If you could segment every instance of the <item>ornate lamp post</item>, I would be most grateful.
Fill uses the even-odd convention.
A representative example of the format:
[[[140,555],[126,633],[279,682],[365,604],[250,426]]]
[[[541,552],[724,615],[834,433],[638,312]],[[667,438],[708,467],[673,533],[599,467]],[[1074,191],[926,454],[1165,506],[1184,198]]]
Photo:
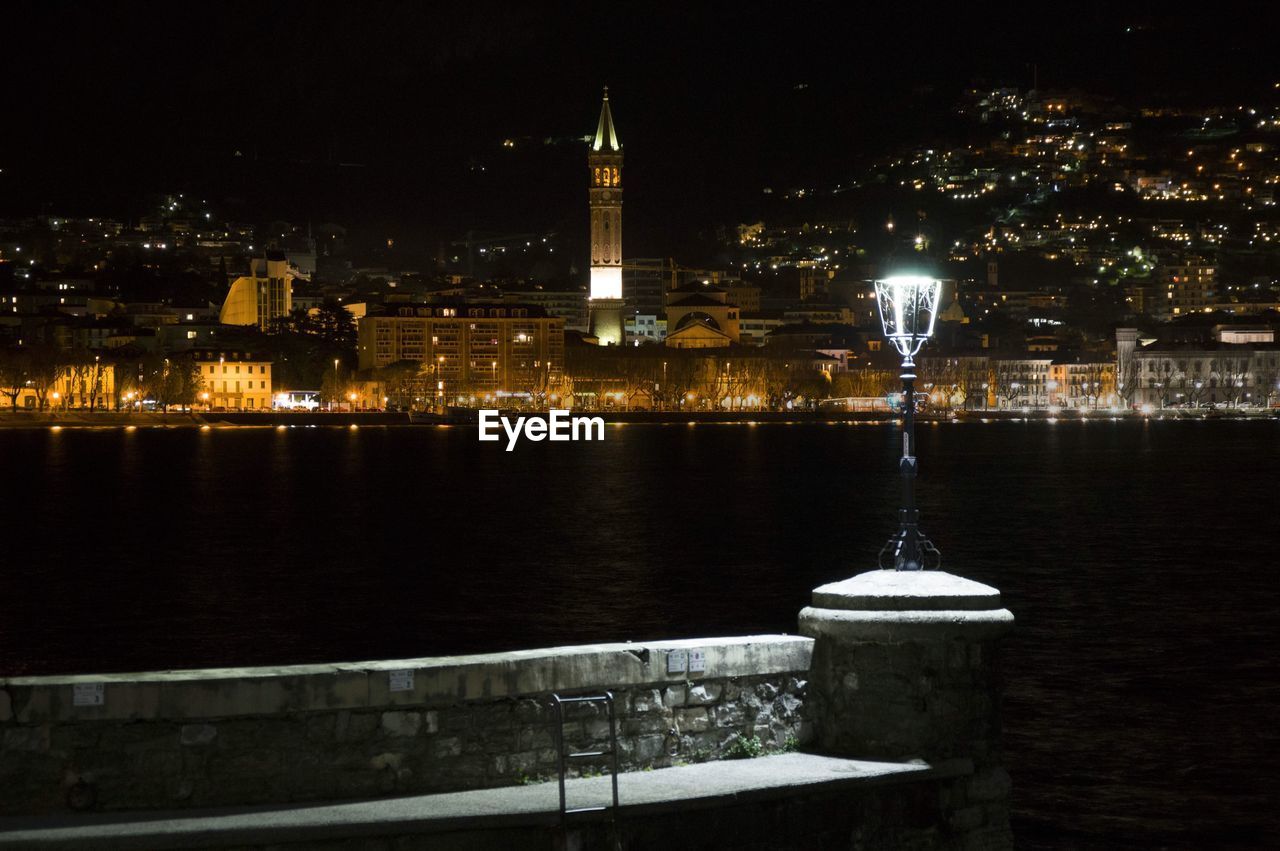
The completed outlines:
[[[877,302],[885,334],[902,355],[904,398],[901,469],[904,494],[899,529],[880,552],[880,568],[815,588],[811,605],[800,611],[800,633],[814,639],[809,685],[816,747],[820,753],[870,759],[901,759],[907,753],[926,759],[972,759],[973,775],[956,781],[959,793],[980,801],[991,787],[999,798],[981,809],[983,839],[992,847],[1013,848],[1014,841],[1007,826],[1004,772],[1000,765],[998,704],[1000,684],[998,640],[1013,624],[1013,615],[1001,606],[999,590],[936,569],[940,560],[937,549],[918,531],[913,487],[916,470],[913,442],[915,356],[932,333],[941,282],[926,277],[894,277],[876,282]],[[886,570],[886,553],[891,553],[895,570]]]
[[[899,466],[902,478],[902,507],[899,511],[900,527],[879,552],[880,568],[886,569],[886,555],[891,558],[894,570],[923,570],[925,558],[931,559],[934,569],[940,564],[940,553],[918,528],[918,512],[915,501],[914,481],[917,473],[917,460],[915,455],[914,414],[915,403],[914,386],[914,358],[933,332],[941,282],[932,278],[920,276],[897,276],[875,282],[878,309],[885,337],[893,343],[902,357],[903,406],[902,453]]]

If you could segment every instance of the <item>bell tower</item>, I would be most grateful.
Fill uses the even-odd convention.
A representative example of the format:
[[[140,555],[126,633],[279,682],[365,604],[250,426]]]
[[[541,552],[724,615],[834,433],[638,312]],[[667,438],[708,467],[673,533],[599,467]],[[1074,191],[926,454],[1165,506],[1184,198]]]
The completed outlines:
[[[623,151],[614,127],[606,86],[597,129],[588,154],[591,259],[589,304],[591,333],[597,337],[600,345],[621,345],[625,343],[624,306],[622,290],[622,238],[621,227]]]

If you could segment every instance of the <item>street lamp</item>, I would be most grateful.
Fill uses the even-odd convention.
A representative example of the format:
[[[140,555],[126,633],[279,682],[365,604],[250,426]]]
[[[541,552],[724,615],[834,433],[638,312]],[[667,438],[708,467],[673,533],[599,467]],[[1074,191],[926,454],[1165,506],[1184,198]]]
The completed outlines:
[[[332,412],[334,408],[333,398],[337,396],[340,391],[339,368],[339,359],[335,358],[333,362],[334,364],[334,386],[329,405],[330,412]]]
[[[921,276],[897,276],[875,282],[878,309],[885,337],[892,342],[902,357],[903,407],[902,454],[899,465],[902,479],[902,506],[899,511],[899,528],[879,552],[880,569],[885,569],[886,555],[890,555],[895,570],[922,570],[925,558],[932,558],[935,569],[940,562],[940,552],[918,529],[918,512],[915,502],[914,482],[917,472],[917,460],[915,456],[914,413],[915,356],[932,334],[941,285],[939,280]]]

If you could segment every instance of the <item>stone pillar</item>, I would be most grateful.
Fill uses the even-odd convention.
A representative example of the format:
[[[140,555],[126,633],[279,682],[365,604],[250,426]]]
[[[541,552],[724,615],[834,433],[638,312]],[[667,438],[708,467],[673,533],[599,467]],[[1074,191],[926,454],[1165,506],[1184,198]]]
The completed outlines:
[[[1013,847],[1008,825],[1009,777],[1001,765],[997,640],[1011,628],[1014,616],[1001,606],[999,590],[945,572],[876,570],[814,589],[812,605],[800,612],[800,633],[815,639],[809,691],[817,748],[824,753],[862,759],[896,761],[915,759],[961,766],[962,777],[943,792],[940,804],[950,831],[986,848]]]

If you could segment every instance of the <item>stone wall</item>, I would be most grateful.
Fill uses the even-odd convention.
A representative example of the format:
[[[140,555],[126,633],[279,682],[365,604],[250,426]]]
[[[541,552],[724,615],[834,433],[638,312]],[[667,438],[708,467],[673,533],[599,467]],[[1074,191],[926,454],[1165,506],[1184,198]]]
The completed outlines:
[[[554,714],[549,696],[613,691],[617,713],[621,769],[632,770],[792,748],[812,735],[803,703],[813,641],[798,636],[747,637],[557,648],[488,655],[332,665],[0,679],[0,814],[40,814],[69,808],[106,810],[273,803],[445,791],[514,784],[557,775]],[[597,750],[608,743],[608,717],[595,705],[579,704],[567,712],[566,743],[572,749]],[[599,762],[580,763],[575,770],[593,772],[606,767]]]

